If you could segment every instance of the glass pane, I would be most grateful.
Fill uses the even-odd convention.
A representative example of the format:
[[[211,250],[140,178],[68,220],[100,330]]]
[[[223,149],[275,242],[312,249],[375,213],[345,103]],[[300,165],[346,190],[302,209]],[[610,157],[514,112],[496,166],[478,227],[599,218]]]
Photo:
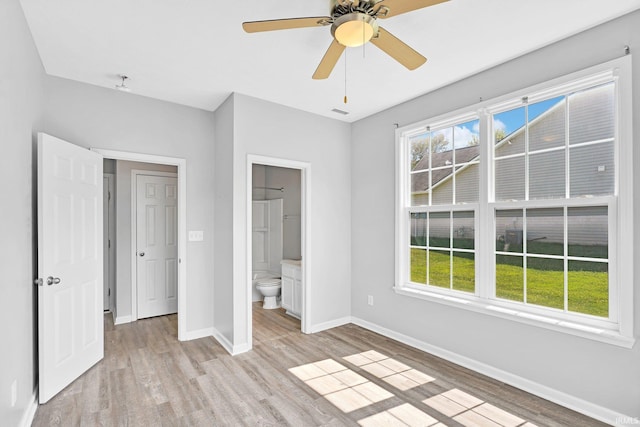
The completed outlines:
[[[456,203],[473,203],[479,200],[479,163],[472,163],[464,166],[459,166],[456,168],[455,181],[455,198]]]
[[[429,253],[429,284],[435,286],[450,288],[450,255],[449,251],[435,251],[431,250]]]
[[[456,150],[456,155],[455,163],[457,164],[466,163],[478,156],[479,152],[478,148],[479,142],[479,120],[474,120],[465,123],[459,124],[454,127],[453,136],[454,146]]]
[[[565,161],[565,149],[561,150],[529,155],[529,199],[556,198],[564,198],[566,194]]]
[[[603,317],[608,317],[609,300],[608,277],[608,263],[587,262],[577,261],[568,261],[568,310],[571,311]]]
[[[613,82],[605,85],[579,92],[569,96],[569,116],[570,144],[592,141],[614,137],[615,115],[614,101],[615,93],[615,88]]]
[[[582,207],[568,208],[568,255],[571,256],[608,259],[608,208],[605,206],[597,206],[595,207]]]
[[[570,191],[571,197],[578,197],[588,195],[594,196],[614,194],[614,181],[615,177],[614,154],[614,143],[611,142],[597,144],[570,148]]]
[[[453,265],[452,284],[453,289],[472,293],[475,292],[475,267],[474,254],[472,253],[453,252],[453,257],[452,261]]]
[[[564,309],[564,261],[557,259],[550,259],[527,257],[527,303],[560,309]]]
[[[545,149],[565,146],[566,122],[565,112],[566,108],[565,97],[563,96],[528,105],[528,112],[529,134],[529,152]]]
[[[425,170],[429,168],[429,132],[423,134],[411,137],[409,144],[410,148],[410,159],[411,171],[418,170]]]
[[[410,213],[410,245],[415,246],[426,246],[427,240],[427,213]]]
[[[498,251],[522,253],[523,249],[523,211],[521,210],[502,210],[496,211],[496,250]]]
[[[432,201],[432,205],[453,204],[453,181],[452,177],[453,167],[447,167],[432,171],[433,194]]]
[[[453,248],[470,249],[474,249],[475,228],[474,219],[474,211],[467,211],[463,212],[457,211],[453,213]]]
[[[427,251],[424,249],[411,248],[410,251],[411,256],[410,263],[410,281],[415,283],[426,284],[427,258]]]
[[[496,255],[496,297],[523,302],[524,300],[524,282],[523,257],[519,256],[500,255]]]
[[[433,212],[429,214],[429,245],[433,247],[450,248],[450,228],[451,224],[450,216],[450,212]]]
[[[551,255],[564,255],[564,212],[563,208],[546,208],[544,209],[529,209],[526,211],[527,225],[527,252],[531,253]]]
[[[425,206],[429,204],[429,172],[420,172],[411,175],[411,206]]]
[[[525,150],[524,141],[525,107],[521,107],[493,115],[493,122],[494,136],[496,144],[495,153],[496,157],[509,155],[513,154],[524,153]]]
[[[525,194],[525,156],[495,160],[495,197],[497,201],[516,200],[524,200]]]
[[[452,162],[453,138],[453,128],[450,127],[432,132],[431,140],[432,162],[432,167],[443,166],[448,156],[448,160]],[[443,155],[438,156],[438,152]]]

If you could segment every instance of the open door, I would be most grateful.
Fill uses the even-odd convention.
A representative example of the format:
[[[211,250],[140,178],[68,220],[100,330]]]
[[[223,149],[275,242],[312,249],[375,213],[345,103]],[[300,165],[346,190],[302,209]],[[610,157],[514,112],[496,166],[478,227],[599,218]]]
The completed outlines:
[[[102,156],[49,135],[39,133],[38,138],[38,268],[38,285],[39,403],[45,403],[97,362],[103,358],[103,217],[103,194],[102,189],[103,163]]]

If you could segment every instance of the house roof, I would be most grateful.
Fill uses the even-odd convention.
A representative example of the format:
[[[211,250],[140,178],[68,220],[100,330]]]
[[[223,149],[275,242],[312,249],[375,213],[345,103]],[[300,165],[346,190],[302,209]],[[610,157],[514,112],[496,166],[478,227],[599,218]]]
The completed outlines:
[[[460,165],[471,161],[479,156],[479,145],[467,146],[469,147],[458,148],[455,150],[456,164]],[[444,167],[449,165],[453,166],[453,156],[454,150],[433,153],[431,157],[432,168]],[[429,190],[429,177],[428,173],[419,173],[412,176],[412,192],[424,192]],[[434,187],[452,174],[452,168],[437,169],[432,171],[432,179]],[[425,155],[416,165],[412,171],[429,170],[429,156]]]

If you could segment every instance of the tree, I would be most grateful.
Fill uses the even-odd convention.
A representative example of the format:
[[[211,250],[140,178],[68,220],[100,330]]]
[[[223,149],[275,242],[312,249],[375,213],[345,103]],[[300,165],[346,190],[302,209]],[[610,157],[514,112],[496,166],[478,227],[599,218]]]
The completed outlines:
[[[411,167],[413,170],[423,157],[427,155],[430,151],[434,153],[449,151],[453,149],[451,142],[447,139],[443,133],[436,133],[431,136],[431,142],[429,142],[429,136],[425,134],[424,139],[414,140],[411,143]]]
[[[423,157],[428,154],[429,146],[429,139],[426,135],[424,139],[416,140],[411,141],[411,169],[413,170]]]

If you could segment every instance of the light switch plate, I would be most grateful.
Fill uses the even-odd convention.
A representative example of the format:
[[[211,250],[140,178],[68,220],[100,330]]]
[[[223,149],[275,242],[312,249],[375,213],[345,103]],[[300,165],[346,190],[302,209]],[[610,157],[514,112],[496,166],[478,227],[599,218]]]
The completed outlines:
[[[188,234],[188,240],[191,241],[203,241],[204,239],[204,232],[202,231],[189,231]]]

